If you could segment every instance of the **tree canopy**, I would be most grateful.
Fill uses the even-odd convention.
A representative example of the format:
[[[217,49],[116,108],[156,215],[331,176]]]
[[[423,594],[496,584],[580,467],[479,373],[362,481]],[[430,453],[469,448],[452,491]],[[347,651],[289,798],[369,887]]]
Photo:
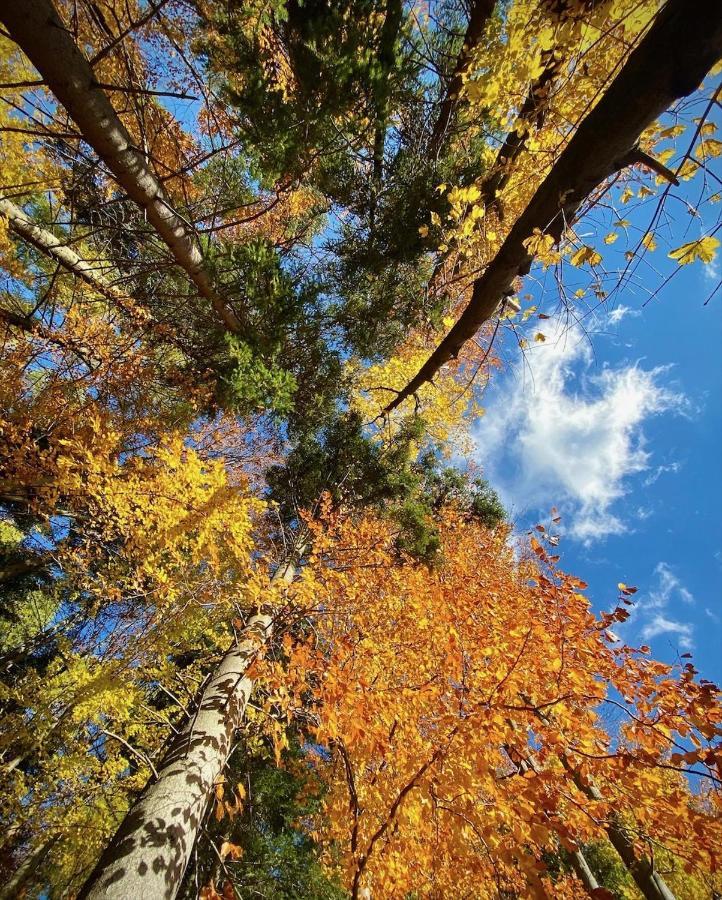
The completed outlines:
[[[520,535],[472,450],[486,387],[502,367],[501,345],[525,354],[524,324],[560,313],[574,319],[627,283],[637,266],[664,242],[675,267],[715,263],[720,222],[691,239],[670,191],[682,181],[699,187],[688,215],[708,222],[720,197],[714,110],[721,105],[722,7],[715,0],[29,0],[2,8],[0,38],[0,623],[0,897],[297,898],[699,898],[720,896],[722,696],[687,658],[667,665],[611,630],[628,617],[636,589],[620,583],[615,607],[604,611],[579,578],[560,569],[561,517]],[[553,271],[556,290],[542,311],[525,291],[525,279]],[[627,242],[624,272],[605,271],[605,254],[620,237]],[[629,238],[629,219],[651,201],[654,213],[638,241]]]

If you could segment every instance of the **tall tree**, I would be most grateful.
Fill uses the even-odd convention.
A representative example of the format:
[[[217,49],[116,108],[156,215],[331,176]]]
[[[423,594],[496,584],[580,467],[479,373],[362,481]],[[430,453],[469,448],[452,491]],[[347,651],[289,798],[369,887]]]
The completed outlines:
[[[514,279],[527,274],[535,255],[535,233],[552,243],[558,243],[591,192],[621,168],[640,161],[636,146],[642,132],[676,100],[694,91],[722,54],[722,16],[718,5],[710,0],[698,0],[690,5],[682,0],[668,0],[655,18],[651,26],[593,110],[583,119],[529,203],[512,227],[502,246],[475,283],[469,304],[454,325],[421,368],[387,405],[389,413],[434,376],[441,366],[457,355],[463,346],[494,313],[506,297],[512,295]]]

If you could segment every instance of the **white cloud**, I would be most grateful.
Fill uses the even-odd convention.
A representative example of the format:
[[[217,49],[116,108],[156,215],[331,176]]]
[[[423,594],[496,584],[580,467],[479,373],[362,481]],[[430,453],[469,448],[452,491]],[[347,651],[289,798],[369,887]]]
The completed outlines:
[[[491,397],[485,418],[481,419],[475,432],[479,460],[509,507],[537,511],[556,505],[562,510],[571,535],[586,543],[628,530],[615,505],[628,492],[627,478],[650,467],[641,428],[646,418],[683,404],[684,398],[661,385],[664,368],[646,370],[637,365],[593,370],[594,358],[584,335],[579,327],[564,328],[559,320],[549,320],[543,329],[547,340],[530,348],[522,384],[506,379]]]
[[[608,319],[609,323],[613,325],[617,324],[622,321],[625,317],[635,318],[641,316],[641,311],[620,304],[609,312]]]
[[[664,634],[675,634],[680,648],[687,650],[691,649],[693,645],[692,638],[693,627],[689,624],[680,622],[669,619],[661,614],[656,614],[650,621],[646,623],[642,629],[642,639],[649,640]]]
[[[637,638],[646,641],[662,635],[675,635],[679,647],[688,650],[692,649],[694,627],[691,623],[680,621],[679,603],[689,605],[694,603],[694,597],[667,562],[661,561],[654,568],[655,580],[646,594],[640,594],[638,602],[631,611],[631,617],[621,628],[628,633],[630,628],[636,637],[629,637],[630,643],[638,643]],[[670,605],[674,610],[669,610]]]
[[[705,265],[703,272],[705,281],[709,284],[716,285],[720,280],[720,275],[721,275],[719,259],[715,259],[712,263]]]
[[[691,593],[674,573],[668,564],[664,562],[659,562],[654,570],[658,580],[657,586],[649,592],[649,598],[646,602],[646,607],[652,609],[658,609],[666,606],[675,595],[687,604],[693,603],[694,599]]]
[[[681,466],[680,462],[674,462],[668,465],[658,465],[653,472],[643,480],[644,486],[648,487],[655,483],[659,479],[662,474],[669,472],[676,473],[680,470]]]

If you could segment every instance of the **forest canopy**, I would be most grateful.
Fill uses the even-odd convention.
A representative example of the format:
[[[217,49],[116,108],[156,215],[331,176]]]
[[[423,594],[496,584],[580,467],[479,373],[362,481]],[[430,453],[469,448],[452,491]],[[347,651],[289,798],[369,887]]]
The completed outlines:
[[[722,141],[722,4],[712,0],[25,0],[0,12],[0,898],[405,898],[697,900],[722,896],[722,694],[685,653],[670,664],[617,633],[634,608],[636,587],[619,582],[611,604],[563,567],[564,520],[556,510],[530,531],[521,530],[485,473],[493,464],[474,440],[488,390],[508,364],[549,339],[545,319],[579,327],[653,272],[652,297],[689,265],[718,280]]]

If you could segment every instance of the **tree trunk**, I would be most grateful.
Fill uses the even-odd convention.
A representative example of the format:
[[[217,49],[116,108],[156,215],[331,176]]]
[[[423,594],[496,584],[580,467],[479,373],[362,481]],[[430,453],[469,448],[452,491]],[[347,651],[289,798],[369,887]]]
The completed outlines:
[[[457,356],[466,341],[472,338],[483,323],[492,317],[503,298],[512,294],[514,279],[529,272],[533,258],[524,243],[538,228],[558,241],[588,195],[611,175],[640,158],[633,151],[641,133],[678,99],[693,92],[722,54],[722,4],[717,0],[668,0],[603,97],[582,122],[482,276],[475,282],[471,301],[464,312],[419,371],[384,410],[390,412],[432,378],[445,363]]]
[[[575,873],[582,882],[586,890],[590,894],[600,886],[585,857],[581,849],[578,849],[570,854],[571,859],[571,863]],[[512,763],[517,766],[520,772],[524,773],[530,770],[530,762],[520,753],[505,745],[504,749]],[[551,827],[553,828],[553,823],[550,818]],[[530,757],[533,765],[533,757]]]
[[[542,72],[531,85],[524,103],[519,111],[515,127],[508,132],[490,172],[481,185],[481,199],[487,206],[493,203],[497,195],[506,185],[513,170],[513,165],[525,147],[532,126],[538,131],[543,125],[550,94],[565,65],[564,57],[556,54],[556,46],[542,52],[540,63],[543,67]],[[585,10],[590,11],[606,0],[589,0]],[[558,11],[558,21],[563,22],[568,11],[563,8]],[[503,220],[503,210],[499,208],[499,217]]]
[[[33,875],[38,865],[58,838],[54,837],[37,846],[23,861],[6,883],[0,887],[0,900],[17,900],[22,889]]]
[[[127,298],[118,290],[106,282],[104,278],[96,271],[97,267],[86,261],[51,232],[34,223],[23,210],[7,199],[0,199],[0,215],[7,219],[11,230],[22,239],[58,263],[68,271],[80,278],[104,297],[122,305],[127,305]]]
[[[246,674],[259,649],[271,637],[274,616],[269,612],[260,612],[251,618],[239,642],[228,651],[203,692],[195,712],[180,732],[174,736],[158,770],[158,777],[148,785],[128,813],[78,896],[90,900],[172,900],[179,890],[201,825],[233,746],[233,734],[240,726],[255,682]],[[282,564],[273,576],[272,583],[282,581],[288,584],[295,578],[297,552],[290,561]]]
[[[635,850],[633,841],[624,828],[616,814],[612,814],[606,826],[606,830],[610,841],[646,900],[676,900],[675,896],[659,873],[654,870],[653,863],[645,857],[639,858]],[[599,802],[603,801],[602,794],[595,785],[584,782],[565,756],[560,756],[561,761],[564,767],[571,775],[578,789],[591,799]]]
[[[391,76],[395,60],[395,50],[401,24],[403,9],[402,0],[387,0],[385,17],[380,39],[378,58],[380,71],[374,83],[374,99],[376,119],[374,131],[373,158],[373,165],[369,214],[369,225],[371,236],[375,230],[376,210],[383,180],[383,169],[390,94],[391,90]]]
[[[433,156],[437,155],[445,139],[449,125],[462,89],[464,73],[472,59],[474,50],[481,38],[485,27],[493,12],[496,4],[494,0],[473,0],[471,8],[469,20],[462,47],[456,62],[454,70],[441,103],[438,115],[429,145],[429,154]]]
[[[168,247],[177,263],[182,267],[202,296],[208,300],[221,320],[230,331],[239,331],[239,322],[212,285],[194,234],[191,229],[175,211],[162,185],[148,164],[144,155],[133,144],[132,139],[103,90],[97,85],[90,65],[61,21],[51,0],[25,0],[3,4],[0,15],[12,38],[28,57],[50,89],[76,124],[84,140],[95,150],[130,198],[145,211],[148,220]]]
[[[572,866],[576,874],[583,884],[587,892],[591,895],[593,891],[597,890],[600,886],[595,877],[584,855],[580,849],[571,853],[571,860]]]

